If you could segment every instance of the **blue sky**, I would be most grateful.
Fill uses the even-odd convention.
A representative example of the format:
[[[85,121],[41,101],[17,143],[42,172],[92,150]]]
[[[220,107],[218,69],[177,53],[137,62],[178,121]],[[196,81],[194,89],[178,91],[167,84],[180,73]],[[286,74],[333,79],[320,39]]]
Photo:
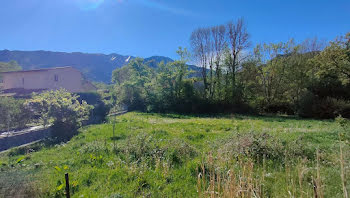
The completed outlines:
[[[46,50],[71,52],[108,53],[146,57],[154,55],[162,55],[176,58],[175,52],[178,46],[188,47],[190,34],[196,28],[225,23],[230,20],[235,20],[239,17],[244,17],[250,34],[252,43],[285,41],[294,37],[297,41],[316,36],[322,39],[331,40],[335,37],[350,31],[350,0],[215,0],[83,0],[0,0],[0,49],[19,50]]]

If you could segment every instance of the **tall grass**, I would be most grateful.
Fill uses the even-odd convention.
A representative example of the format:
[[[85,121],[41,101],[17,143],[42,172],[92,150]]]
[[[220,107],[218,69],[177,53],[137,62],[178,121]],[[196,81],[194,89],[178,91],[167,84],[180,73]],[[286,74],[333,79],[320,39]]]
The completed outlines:
[[[342,186],[344,198],[348,198],[347,185],[346,177],[345,172],[345,162],[343,154],[342,142],[341,141],[339,145],[340,151],[340,160],[339,158],[340,164],[341,174]]]
[[[219,158],[215,161],[211,151],[209,152],[206,159],[201,162],[197,179],[197,187],[198,197],[208,197],[213,198],[217,197],[232,198],[257,197],[270,197],[271,195],[264,191],[268,183],[265,179],[266,173],[269,171],[266,167],[264,159],[262,165],[255,162],[250,159],[244,158],[238,158],[237,160],[233,160],[228,171],[223,171],[219,164],[228,163],[227,161],[223,161]],[[279,194],[289,197],[308,197],[323,198],[325,185],[323,184],[322,179],[320,163],[320,154],[317,148],[316,155],[316,163],[315,167],[307,167],[308,160],[305,158],[300,160],[296,166],[297,178],[294,177],[292,169],[286,162],[285,165],[284,170],[285,184],[286,189],[280,188],[278,194]],[[342,194],[344,198],[348,198],[347,185],[347,181],[345,173],[345,163],[342,146],[340,144],[340,151],[339,155],[341,184],[343,190]],[[274,178],[276,183],[279,178]],[[271,196],[275,198],[280,196]]]
[[[64,172],[70,173],[72,197],[247,197],[346,197],[348,192],[349,168],[349,135],[334,121],[300,120],[292,118],[257,117],[239,116],[202,117],[160,114],[129,113],[117,118],[116,131],[113,137],[113,123],[87,126],[81,129],[79,134],[70,141],[59,145],[35,145],[25,150],[14,149],[9,153],[0,154],[0,184],[10,180],[14,189],[18,189],[25,184],[37,194],[43,197],[64,197]],[[0,185],[0,192],[8,192],[4,186]],[[12,177],[12,172],[26,177]],[[339,142],[339,133],[343,134]],[[28,197],[33,196],[27,191]]]

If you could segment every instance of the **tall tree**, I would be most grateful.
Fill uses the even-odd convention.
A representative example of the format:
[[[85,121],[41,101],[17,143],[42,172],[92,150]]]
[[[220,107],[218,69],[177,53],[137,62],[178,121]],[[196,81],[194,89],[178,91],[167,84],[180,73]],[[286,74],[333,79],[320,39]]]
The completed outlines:
[[[222,98],[222,78],[222,70],[221,66],[223,58],[223,54],[226,44],[226,27],[223,25],[218,25],[220,26],[215,26],[211,28],[213,40],[213,47],[215,59],[214,58],[215,65],[215,69],[216,79],[213,84],[213,96],[215,93],[215,89],[217,93],[217,99],[221,100]]]
[[[117,105],[127,105],[130,110],[146,110],[147,104],[150,100],[149,96],[152,90],[150,88],[151,82],[154,76],[154,72],[151,68],[144,64],[144,60],[140,58],[136,58],[130,62],[124,67],[114,70],[112,75],[113,81],[117,83],[114,90],[114,95],[117,100]],[[125,73],[128,76],[124,76]]]
[[[254,51],[254,55],[258,68],[258,76],[259,82],[261,86],[261,90],[263,95],[264,103],[267,105],[273,104],[274,102],[278,102],[283,101],[283,95],[286,90],[285,81],[286,83],[286,73],[287,67],[286,60],[286,56],[290,54],[291,50],[290,46],[292,41],[286,43],[279,43],[275,44],[273,43],[269,44],[257,45]]]
[[[208,88],[207,70],[209,57],[208,56],[208,41],[207,43],[208,37],[208,29],[204,28],[199,28],[192,32],[190,39],[190,41],[193,53],[195,60],[201,68],[201,73],[203,81],[204,87],[205,92],[203,94],[204,97],[206,97]]]
[[[335,41],[331,42],[329,46],[318,55],[315,59],[315,63],[318,65],[319,69],[317,73],[319,77],[330,75],[337,76],[341,80],[343,84],[350,84],[350,32],[346,35],[338,38]]]
[[[230,55],[228,58],[227,62],[230,70],[232,87],[233,97],[235,97],[236,85],[236,76],[237,68],[240,64],[241,59],[242,61],[243,50],[247,49],[248,48],[250,44],[249,39],[249,35],[247,31],[246,26],[242,18],[241,18],[234,22],[232,21],[227,24],[228,40],[228,46],[230,51]]]

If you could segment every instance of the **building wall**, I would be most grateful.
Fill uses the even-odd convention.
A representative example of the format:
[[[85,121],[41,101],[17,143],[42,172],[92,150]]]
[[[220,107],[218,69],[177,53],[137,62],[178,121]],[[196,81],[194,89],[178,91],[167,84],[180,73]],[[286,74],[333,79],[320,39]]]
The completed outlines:
[[[70,92],[79,92],[86,91],[83,86],[83,77],[81,73],[77,70],[68,66],[67,68],[50,69],[46,70],[29,71],[5,73],[3,76],[4,88],[5,89],[21,88],[26,89],[40,89],[55,90],[60,88],[64,88]]]

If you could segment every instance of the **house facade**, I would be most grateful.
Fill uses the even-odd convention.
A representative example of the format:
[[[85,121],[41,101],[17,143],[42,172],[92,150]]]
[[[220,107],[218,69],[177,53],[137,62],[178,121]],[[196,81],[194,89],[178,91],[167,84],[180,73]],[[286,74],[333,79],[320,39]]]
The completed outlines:
[[[22,71],[6,72],[1,73],[3,86],[3,90],[29,90],[34,91],[55,90],[63,88],[70,92],[74,93],[78,92],[95,91],[96,87],[86,80],[84,78],[80,71],[72,67],[58,67],[54,68],[42,69]]]

